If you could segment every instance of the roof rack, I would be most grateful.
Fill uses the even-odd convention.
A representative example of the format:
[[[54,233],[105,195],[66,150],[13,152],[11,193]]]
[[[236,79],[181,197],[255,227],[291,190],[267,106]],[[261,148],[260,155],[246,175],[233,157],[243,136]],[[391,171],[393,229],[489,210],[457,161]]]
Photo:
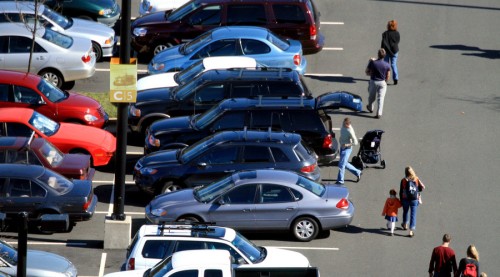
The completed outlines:
[[[300,98],[300,103],[298,104],[283,104],[284,106],[297,107],[303,107],[304,105],[304,95],[301,95]],[[258,95],[258,104],[256,105],[257,107],[270,106],[276,106],[274,105],[264,105],[262,102],[263,97],[262,95]]]
[[[201,222],[185,221],[181,221],[171,222],[161,221],[159,225],[158,226],[158,230],[160,231],[160,235],[163,236],[166,229],[167,231],[174,230],[183,230],[204,231],[214,231],[215,229],[209,227],[215,225],[215,222]]]

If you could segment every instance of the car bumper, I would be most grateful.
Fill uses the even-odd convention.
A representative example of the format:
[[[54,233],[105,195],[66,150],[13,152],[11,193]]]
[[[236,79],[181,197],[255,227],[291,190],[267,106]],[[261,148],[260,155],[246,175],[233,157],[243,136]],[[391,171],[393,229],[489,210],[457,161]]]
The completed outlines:
[[[97,18],[97,22],[102,23],[109,26],[109,27],[113,27],[118,19],[120,18],[120,7],[117,3],[111,15],[107,17],[99,17]]]
[[[153,215],[152,216],[151,210],[151,206],[149,205],[148,204],[145,208],[145,217],[148,223],[159,224],[161,223],[159,222],[174,222],[175,220],[174,218],[170,218],[160,217]]]
[[[354,205],[349,199],[349,207],[348,209],[343,211],[339,214],[333,216],[317,217],[320,221],[323,230],[328,230],[336,228],[343,227],[349,225],[352,221],[354,217],[355,209]]]
[[[133,180],[134,180],[137,187],[142,191],[148,194],[153,195],[155,194],[155,189],[154,185],[153,185],[155,181],[152,177],[153,176],[145,176],[141,174],[136,170],[134,168],[133,176]]]
[[[76,80],[89,78],[93,76],[95,72],[95,57],[90,65],[85,65],[84,67],[72,68],[62,70],[62,71],[64,75],[63,77],[66,82],[70,81],[74,81]]]
[[[294,70],[296,70],[300,75],[304,75],[306,73],[307,65],[307,60],[305,56],[302,56],[301,63],[300,65],[295,67]]]
[[[114,53],[115,53],[117,48],[116,47],[116,42],[113,46],[105,47],[102,48],[102,57],[112,57]]]
[[[317,40],[313,41],[312,40],[306,41],[302,41],[302,46],[304,55],[314,54],[319,52],[323,49],[325,41],[325,37],[322,33],[318,33],[317,36]]]
[[[71,213],[69,216],[70,221],[72,222],[83,221],[87,221],[91,219],[95,211],[97,205],[98,199],[96,195],[93,195],[93,199],[86,212],[80,213]]]
[[[131,46],[136,52],[141,53],[147,53],[150,51],[150,47],[148,47],[147,43],[143,37],[137,37],[132,35],[131,42]]]

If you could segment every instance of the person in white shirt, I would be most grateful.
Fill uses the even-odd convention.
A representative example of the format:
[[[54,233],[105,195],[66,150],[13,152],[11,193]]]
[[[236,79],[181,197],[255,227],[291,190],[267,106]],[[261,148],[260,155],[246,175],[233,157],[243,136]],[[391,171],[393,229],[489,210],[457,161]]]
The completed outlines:
[[[356,182],[360,182],[359,181],[361,177],[362,171],[353,166],[349,161],[349,158],[351,154],[353,145],[358,145],[358,141],[355,134],[353,127],[351,126],[351,122],[349,118],[345,118],[342,126],[340,130],[340,136],[339,140],[340,150],[340,156],[338,164],[339,170],[337,178],[337,184],[344,184],[344,178],[345,168],[357,177]]]

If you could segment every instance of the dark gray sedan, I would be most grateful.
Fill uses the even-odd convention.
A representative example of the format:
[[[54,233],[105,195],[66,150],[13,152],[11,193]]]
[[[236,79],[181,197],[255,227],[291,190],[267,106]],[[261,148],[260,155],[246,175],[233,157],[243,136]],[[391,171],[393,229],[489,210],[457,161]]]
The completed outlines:
[[[331,184],[323,185],[292,172],[276,170],[254,170],[235,173],[207,186],[181,190],[161,195],[150,202],[146,207],[146,216],[149,221],[156,223],[163,221],[177,221],[188,220],[202,222],[214,222],[218,225],[243,230],[290,230],[298,241],[309,241],[315,238],[320,231],[327,231],[334,228],[348,225],[352,221],[355,209],[353,204],[349,199],[349,190],[345,187]]]

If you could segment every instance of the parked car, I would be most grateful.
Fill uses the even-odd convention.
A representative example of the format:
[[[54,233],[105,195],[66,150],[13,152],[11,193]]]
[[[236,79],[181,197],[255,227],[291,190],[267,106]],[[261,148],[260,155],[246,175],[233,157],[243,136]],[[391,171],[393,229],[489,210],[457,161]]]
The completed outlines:
[[[51,142],[64,153],[78,153],[87,154],[92,157],[91,162],[93,166],[102,166],[107,164],[113,156],[116,149],[116,139],[112,134],[105,130],[87,126],[68,123],[58,123],[31,109],[25,108],[0,108],[0,136],[19,136],[30,137],[34,131],[36,137],[43,138]]]
[[[70,89],[74,86],[75,80],[88,78],[94,75],[96,62],[95,55],[92,49],[92,44],[89,39],[77,37],[71,37],[48,28],[39,27],[36,32],[30,71],[41,76],[58,87]],[[7,69],[27,72],[30,58],[30,49],[32,48],[33,38],[32,32],[22,23],[2,23],[0,26],[0,69]]]
[[[60,90],[54,84],[39,76],[34,74],[16,71],[0,70],[0,103],[1,107],[14,107],[31,108],[44,115],[56,121],[76,123],[101,128],[105,126],[108,121],[108,115],[100,103],[89,97],[75,93]]]
[[[70,222],[70,231],[77,222],[90,220],[94,213],[97,203],[97,196],[94,195],[91,180],[70,180],[51,170],[37,165],[9,164],[3,164],[0,168],[0,212],[5,213],[8,221],[17,217],[18,213],[23,212],[27,212],[29,218],[38,218],[45,214],[68,214]]]
[[[76,18],[66,17],[51,9],[42,3],[38,4],[37,18],[38,22],[46,28],[50,28],[55,31],[73,37],[81,37],[86,38],[92,41],[92,47],[98,61],[103,57],[111,57],[113,54],[113,50],[116,43],[115,33],[113,29],[103,24],[99,24],[88,20],[84,20]],[[0,1],[0,22],[22,22],[33,25],[35,18],[35,6],[33,2],[5,1]]]
[[[139,79],[137,83],[137,89],[139,92],[144,90],[156,88],[164,88],[173,87],[184,84],[207,70],[216,69],[241,68],[256,68],[258,65],[255,59],[249,57],[235,56],[223,56],[219,57],[208,57],[197,61],[183,70],[178,72],[169,72],[150,75]]]
[[[56,254],[48,252],[35,250],[27,250],[26,263],[26,276],[51,277],[76,277],[78,274],[77,270],[73,263],[66,258]],[[0,276],[17,276],[18,252],[16,248],[4,241],[0,240],[0,260],[1,267],[0,268]]]
[[[113,27],[120,16],[120,7],[115,0],[73,0],[69,1],[65,0],[44,0],[43,4],[66,16],[74,18],[78,18],[95,21]],[[19,0],[22,1],[29,1],[33,2],[33,0]],[[0,0],[1,2],[7,0]]]
[[[269,169],[252,171],[238,172],[217,181],[207,186],[180,190],[160,195],[151,201],[146,207],[146,218],[151,222],[187,220],[202,222],[215,222],[220,226],[230,227],[239,230],[266,231],[290,231],[298,241],[310,241],[317,237],[320,231],[329,232],[330,229],[348,225],[352,221],[355,209],[353,204],[349,199],[349,191],[345,186],[320,184],[294,172]]]
[[[320,15],[312,0],[295,1],[291,0],[247,0],[243,1],[225,0],[193,0],[172,11],[158,12],[145,15],[138,18],[131,25],[132,37],[132,46],[136,51],[141,53],[156,54],[168,47],[193,39],[207,31],[217,27],[238,25],[255,26],[265,27],[282,37],[300,41],[305,54],[320,52],[324,44],[324,37],[320,30]]]
[[[298,99],[302,97],[311,98],[312,96],[301,76],[294,70],[283,68],[234,68],[232,69],[210,70],[202,73],[180,86],[171,88],[162,88],[146,90],[138,93],[136,102],[129,105],[128,122],[131,130],[144,134],[147,128],[156,120],[179,116],[185,116],[206,111],[224,99],[240,97],[252,98],[277,99]]]
[[[180,7],[186,3],[190,1],[188,0],[142,0],[139,5],[139,15],[144,15],[150,13],[154,13],[160,11],[172,10],[176,9]]]
[[[306,267],[310,266],[308,259],[303,255],[297,252],[271,247],[261,247],[256,245],[234,230],[230,228],[208,225],[204,223],[187,223],[177,223],[154,225],[143,225],[137,232],[128,248],[125,263],[125,269],[130,270],[147,269],[174,253],[181,251],[199,249],[221,249],[228,250],[231,255],[233,263],[239,267],[244,268],[273,267]]]
[[[95,173],[95,169],[90,167],[90,156],[82,154],[63,154],[60,150],[47,140],[42,138],[12,137],[0,137],[0,164],[8,163],[21,164],[27,164],[40,165],[50,169],[68,178],[83,180],[92,180]]]
[[[166,150],[152,153],[138,160],[135,166],[133,175],[136,185],[143,191],[153,194],[165,193],[188,187],[193,187],[206,185],[231,173],[236,171],[266,168],[281,169],[293,171],[313,180],[320,180],[320,172],[317,162],[317,155],[302,142],[300,135],[289,133],[279,132],[245,131],[232,131],[220,132],[207,137],[188,147],[179,149]]]
[[[190,145],[203,138],[215,132],[227,130],[240,130],[245,127],[256,130],[266,130],[271,127],[275,131],[282,131],[300,134],[307,145],[314,150],[319,157],[317,162],[321,165],[327,165],[333,163],[338,151],[338,143],[335,137],[331,118],[326,112],[343,107],[357,111],[362,111],[361,97],[347,92],[333,92],[324,94],[316,98],[304,99],[248,99],[238,98],[224,100],[202,114],[158,120],[151,124],[146,133],[145,144],[145,153],[150,153],[158,150],[172,148],[181,145]]]
[[[227,26],[210,30],[189,42],[168,48],[156,54],[153,58],[148,66],[148,74],[154,74],[172,71],[181,71],[200,59],[213,56],[247,56],[253,58],[260,64],[267,67],[282,67],[294,69],[301,74],[305,73],[307,65],[306,59],[302,54],[302,48],[300,42],[293,40],[283,40],[265,28],[248,26]]]

